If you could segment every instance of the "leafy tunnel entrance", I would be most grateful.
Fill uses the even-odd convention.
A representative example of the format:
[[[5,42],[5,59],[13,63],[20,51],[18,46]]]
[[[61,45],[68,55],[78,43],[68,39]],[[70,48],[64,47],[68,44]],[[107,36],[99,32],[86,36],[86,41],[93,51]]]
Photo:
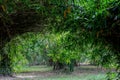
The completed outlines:
[[[16,63],[14,64],[15,61],[20,61],[20,59],[25,60],[23,59],[27,59],[29,60],[21,61],[20,64],[21,64],[25,62],[26,63],[31,60],[36,64],[34,61],[38,56],[40,52],[44,58],[51,58],[47,61],[51,60],[54,62],[58,62],[58,64],[63,64],[60,66],[67,65],[73,67],[73,63],[80,60],[80,61],[84,61],[88,59],[87,61],[93,64],[97,62],[97,65],[106,66],[114,65],[114,66],[119,72],[120,59],[119,61],[120,55],[120,47],[119,49],[120,41],[120,14],[119,16],[120,10],[120,2],[117,0],[116,1],[112,0],[108,0],[104,1],[100,0],[89,1],[81,0],[68,0],[61,2],[61,0],[40,0],[42,1],[37,0],[33,1],[29,0],[23,1],[24,0],[13,1],[15,0],[10,1],[6,0],[7,1],[0,1],[0,40],[1,44],[0,45],[1,50],[0,59],[0,73],[9,75],[16,69],[13,69]],[[17,56],[21,58],[12,58]],[[29,65],[33,65],[31,61]],[[17,5],[18,7],[15,6]]]

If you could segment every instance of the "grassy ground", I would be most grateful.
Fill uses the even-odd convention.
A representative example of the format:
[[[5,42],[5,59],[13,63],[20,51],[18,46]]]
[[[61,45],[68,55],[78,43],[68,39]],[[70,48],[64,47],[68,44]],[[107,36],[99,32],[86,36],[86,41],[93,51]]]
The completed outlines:
[[[36,80],[107,80],[105,78],[105,74],[86,74],[74,75],[70,74],[72,75],[59,75],[47,77],[42,77],[44,78],[38,77],[36,78],[30,79],[33,80],[33,79]],[[29,79],[28,79],[25,80],[31,80]]]
[[[27,67],[23,68],[22,72],[24,73],[15,74],[16,77],[14,78],[7,77],[3,77],[1,78],[0,76],[0,80],[106,80],[106,76],[105,72],[101,71],[101,69],[99,69],[94,66],[84,66],[76,67],[74,72],[70,73],[65,73],[62,71],[53,71],[51,67],[43,66],[34,66],[30,67]]]
[[[21,73],[26,72],[40,72],[51,71],[52,69],[52,67],[49,67],[45,65],[40,65],[42,66],[29,66],[31,67],[27,66],[21,69],[23,70],[19,71],[19,72],[23,72]]]

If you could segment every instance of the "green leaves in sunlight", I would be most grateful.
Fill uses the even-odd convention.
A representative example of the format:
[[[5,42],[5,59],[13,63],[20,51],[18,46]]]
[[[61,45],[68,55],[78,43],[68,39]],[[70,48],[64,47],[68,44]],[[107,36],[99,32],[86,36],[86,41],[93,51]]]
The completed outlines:
[[[87,63],[108,68],[110,67],[115,68],[119,70],[120,64],[120,59],[119,61],[120,55],[119,56],[120,51],[119,46],[120,40],[120,36],[120,1],[118,0],[62,0],[8,0],[0,0],[0,7],[1,11],[0,16],[0,22],[2,26],[1,26],[0,30],[2,34],[1,33],[1,41],[7,40],[8,36],[11,40],[5,45],[4,50],[5,54],[9,57],[8,59],[4,59],[4,53],[0,54],[0,58],[1,64],[3,59],[3,61],[5,61],[10,59],[10,67],[11,65],[15,73],[16,72],[17,72],[25,66],[29,66],[45,64],[49,66],[49,64],[50,59],[53,64],[52,65],[59,63],[66,66],[66,65],[73,68],[75,62],[78,63]],[[3,36],[2,35],[5,34],[5,40]],[[2,63],[3,66],[7,64],[3,64]]]

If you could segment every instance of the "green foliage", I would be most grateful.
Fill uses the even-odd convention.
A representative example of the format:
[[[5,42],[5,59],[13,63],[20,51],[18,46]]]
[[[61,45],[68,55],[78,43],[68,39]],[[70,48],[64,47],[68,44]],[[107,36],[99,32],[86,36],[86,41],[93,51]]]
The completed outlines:
[[[21,52],[23,48],[21,47],[23,46],[19,45],[19,42],[18,44],[17,39],[15,39],[10,42],[11,43],[6,44],[5,48],[4,49],[5,53],[6,51],[6,55],[7,53],[11,61],[10,65],[11,64],[10,66],[13,68],[14,72],[15,72],[21,69],[21,67],[25,65],[27,62],[27,61],[24,55],[20,53],[23,53]]]
[[[86,59],[87,57],[88,62],[93,63],[97,63],[97,65],[101,65],[107,67],[113,65],[115,67],[120,65],[119,57],[119,44],[112,43],[113,42],[108,40],[111,39],[118,37],[117,33],[119,34],[120,27],[119,20],[120,16],[119,14],[120,10],[119,5],[120,7],[120,1],[118,0],[69,0],[67,1],[55,0],[10,0],[12,1],[7,0],[1,0],[0,3],[0,7],[1,11],[0,16],[0,21],[3,25],[4,26],[2,27],[10,25],[8,26],[14,25],[16,28],[20,26],[21,27],[26,29],[28,25],[33,27],[40,24],[40,26],[42,25],[41,29],[44,28],[44,34],[38,33],[28,33],[21,35],[23,36],[18,36],[10,41],[11,42],[7,43],[4,49],[5,53],[9,55],[11,66],[15,71],[19,70],[22,66],[27,64],[31,65],[45,63],[50,59],[54,62],[58,61],[63,64],[71,65],[73,59],[74,60],[83,60],[83,63]],[[1,54],[0,56],[0,60],[1,62],[3,56]],[[117,54],[115,54],[114,48],[115,49]],[[119,43],[119,38],[117,38],[118,42]],[[12,17],[11,15],[16,15]],[[31,13],[35,13],[36,14],[31,14]],[[16,19],[13,18],[16,16]],[[112,44],[108,44],[108,43],[108,42]],[[113,45],[115,44],[115,46],[111,46]]]
[[[113,72],[108,72],[107,75],[107,80],[119,80],[119,77],[117,77],[117,74]]]
[[[48,48],[50,48],[48,51],[49,54],[47,55],[50,56],[53,60],[55,62],[59,61],[59,62],[67,64],[71,63],[71,59],[77,59],[78,55],[77,57],[78,52],[74,50],[76,49],[74,48],[73,47],[71,41],[68,42],[67,38],[69,34],[70,35],[71,34],[68,32],[64,33],[51,36],[53,39],[54,40],[50,42],[54,42],[51,48],[50,45]]]
[[[11,60],[11,66],[12,66],[14,71],[17,72],[25,66],[29,64],[29,65],[44,64],[48,63],[48,62],[51,58],[54,63],[59,62],[63,64],[69,65],[69,67],[74,66],[74,61],[80,61],[83,59],[87,58],[90,61],[88,62],[98,63],[98,65],[107,65],[113,64],[116,63],[111,61],[114,59],[114,55],[113,58],[110,57],[112,52],[110,52],[109,46],[106,46],[101,43],[95,44],[97,43],[93,41],[95,40],[91,38],[92,36],[91,37],[83,36],[88,32],[82,31],[75,34],[75,33],[66,32],[60,33],[48,33],[44,34],[38,33],[27,33],[17,37],[12,40],[7,44],[6,45],[5,49],[4,49],[9,56]],[[105,66],[107,67],[109,66]],[[79,36],[80,35],[82,36]],[[90,40],[91,39],[93,40]]]

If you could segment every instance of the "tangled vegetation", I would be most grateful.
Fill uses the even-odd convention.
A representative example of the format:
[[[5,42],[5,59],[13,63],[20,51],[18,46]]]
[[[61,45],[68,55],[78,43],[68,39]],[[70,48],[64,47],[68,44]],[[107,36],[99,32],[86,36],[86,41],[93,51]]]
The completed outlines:
[[[20,69],[24,66],[29,66],[34,65],[45,64],[53,66],[54,69],[69,68],[70,72],[74,70],[75,63],[76,64],[80,62],[87,62],[91,64],[99,65],[106,68],[116,68],[116,72],[115,73],[114,78],[119,79],[120,75],[120,59],[119,61],[120,55],[120,19],[120,1],[118,0],[63,0],[65,1],[57,0],[10,0],[12,1],[6,0],[1,0],[0,3],[0,21],[1,43],[0,47],[3,49],[1,49],[0,60],[0,73],[5,74],[10,74],[14,72],[19,72],[19,68]],[[108,75],[110,80],[114,79],[109,76],[109,74],[113,75],[113,73],[109,73]]]

